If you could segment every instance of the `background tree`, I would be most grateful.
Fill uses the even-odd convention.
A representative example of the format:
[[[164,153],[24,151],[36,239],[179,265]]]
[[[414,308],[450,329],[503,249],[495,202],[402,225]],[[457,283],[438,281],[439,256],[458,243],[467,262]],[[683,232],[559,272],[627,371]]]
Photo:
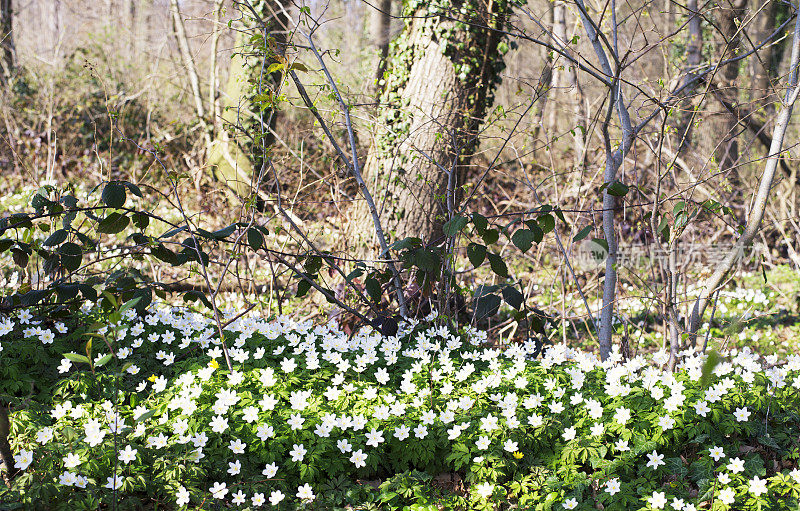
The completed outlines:
[[[14,69],[16,60],[13,29],[13,0],[0,0],[0,65],[2,65],[0,78],[3,82],[7,82],[10,78]]]
[[[683,95],[691,98],[698,85],[695,74],[702,59],[703,36],[700,13],[698,6],[698,0],[688,0],[686,8],[688,19],[685,40],[684,88]],[[682,152],[691,146],[692,128],[696,121],[696,110],[691,99],[681,103],[681,110],[678,115],[679,121],[677,132],[677,152]]]
[[[279,71],[270,71],[269,66],[279,61],[274,55],[282,53],[288,28],[287,12],[282,3],[272,0],[260,0],[244,4],[237,1],[237,8],[241,15],[237,30],[235,49],[228,71],[228,79],[224,90],[220,123],[221,127],[210,147],[208,161],[214,170],[215,177],[227,186],[239,197],[244,197],[249,193],[254,177],[259,171],[265,155],[273,138],[270,131],[274,126],[276,110],[272,107],[273,93],[281,76]]]
[[[190,86],[191,92],[199,122],[205,123],[205,110],[200,89],[200,83],[197,70],[189,43],[187,37],[183,19],[178,0],[170,0],[170,11],[172,22],[173,32],[183,63]],[[109,1],[109,9],[111,4]]]
[[[723,65],[717,74],[710,78],[712,95],[707,106],[710,111],[705,118],[705,127],[712,136],[699,139],[701,153],[714,155],[720,172],[727,173],[730,180],[734,183],[739,183],[737,166],[739,159],[739,132],[744,129],[740,126],[738,111],[730,111],[724,104],[738,105],[740,92],[738,81],[741,65],[737,60]],[[718,26],[715,43],[717,48],[715,58],[719,61],[724,61],[740,54],[744,49],[743,40],[745,20],[748,0],[722,0],[718,5],[715,15],[715,20]],[[705,145],[704,141],[712,146]]]
[[[772,81],[776,75],[777,67],[775,57],[779,55],[783,42],[774,44],[768,44],[756,52],[751,64],[751,72],[752,80],[750,94],[755,103],[773,111],[773,103],[777,98],[772,88]],[[754,42],[767,40],[776,29],[779,12],[785,16],[786,6],[779,2],[771,1],[766,3],[763,7],[756,1],[753,6],[756,25]]]
[[[372,11],[370,21],[371,36],[374,44],[377,49],[377,61],[375,65],[376,72],[375,77],[376,83],[381,80],[385,71],[391,36],[392,6],[392,0],[380,0]]]
[[[578,81],[578,75],[574,63],[560,56],[556,56],[552,71],[551,95],[554,101],[549,110],[549,126],[554,136],[559,137],[567,131],[571,131],[574,142],[573,152],[576,167],[583,165],[586,149],[585,144],[586,122],[582,89]],[[555,46],[564,47],[571,39],[567,32],[568,6],[566,1],[556,0],[553,5],[552,14],[553,18],[552,35]],[[570,111],[574,112],[572,116],[564,114]]]
[[[490,2],[463,0],[430,4],[411,0],[403,3],[404,30],[392,43],[386,71],[381,82],[380,115],[375,137],[365,163],[364,178],[375,198],[384,230],[394,239],[412,236],[431,242],[435,241],[447,216],[446,197],[449,179],[453,190],[463,187],[465,174],[476,145],[476,136],[503,67],[502,56],[507,49],[500,32],[513,4],[505,0]],[[372,222],[366,204],[356,203],[349,229],[350,239],[358,243],[372,243],[370,235]]]

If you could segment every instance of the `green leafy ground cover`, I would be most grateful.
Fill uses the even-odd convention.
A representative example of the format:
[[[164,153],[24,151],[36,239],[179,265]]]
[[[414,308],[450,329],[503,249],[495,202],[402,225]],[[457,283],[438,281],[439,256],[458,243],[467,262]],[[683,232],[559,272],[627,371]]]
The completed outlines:
[[[663,354],[623,361],[619,355],[602,364],[592,355],[557,344],[533,360],[534,344],[515,344],[504,350],[493,348],[482,331],[468,329],[457,332],[423,323],[405,323],[397,337],[384,337],[367,329],[348,336],[334,324],[316,325],[283,317],[268,321],[249,316],[232,321],[225,335],[234,371],[228,372],[214,324],[200,315],[167,307],[152,307],[142,316],[124,307],[103,312],[86,308],[82,319],[71,324],[54,323],[25,311],[0,325],[2,395],[13,396],[11,442],[18,472],[10,487],[0,490],[4,508],[47,509],[176,509],[267,508],[290,509],[597,509],[797,509],[800,492],[798,461],[800,356],[759,356],[747,349],[734,349],[713,366],[696,353],[684,353],[678,373],[662,372]]]

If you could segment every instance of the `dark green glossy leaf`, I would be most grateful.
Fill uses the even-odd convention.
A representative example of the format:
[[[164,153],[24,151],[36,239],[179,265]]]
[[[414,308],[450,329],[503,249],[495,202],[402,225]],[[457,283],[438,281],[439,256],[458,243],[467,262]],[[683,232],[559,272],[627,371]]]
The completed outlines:
[[[126,200],[126,195],[125,186],[121,183],[112,181],[105,185],[101,194],[101,200],[109,207],[117,209],[123,207]]]
[[[143,197],[142,193],[140,189],[137,185],[134,184],[129,182],[124,182],[125,186],[131,191],[131,193],[138,197]]]
[[[312,287],[311,283],[305,279],[301,279],[298,283],[296,297],[301,297],[305,296]]]
[[[83,251],[79,245],[71,242],[67,242],[59,246],[56,250],[60,258],[62,267],[69,271],[76,271],[80,266],[82,262]]]
[[[53,289],[46,289],[42,290],[33,290],[23,294],[19,296],[19,303],[24,306],[32,306],[38,304],[53,293]]]
[[[165,239],[170,238],[183,231],[187,230],[187,226],[183,226],[171,230],[163,234],[158,238],[161,239]]]
[[[539,216],[537,219],[540,227],[544,234],[546,234],[554,230],[555,226],[555,219],[550,213]]]
[[[61,197],[60,202],[68,208],[76,208],[78,203],[78,199],[74,196],[72,195],[65,195]]]
[[[358,267],[356,267],[353,271],[348,274],[346,278],[349,281],[353,281],[351,280],[361,277],[364,273],[365,271],[362,265]]]
[[[606,240],[602,238],[592,238],[592,241],[598,245],[604,250],[607,255],[609,251],[609,249],[608,244]]]
[[[420,249],[416,251],[414,258],[414,264],[421,269],[429,273],[436,273],[439,271],[441,264],[441,260],[437,254],[428,249]]]
[[[514,245],[524,253],[528,251],[532,247],[534,240],[534,233],[529,229],[517,229],[512,236],[511,240]]]
[[[78,296],[79,288],[78,284],[56,284],[54,286],[57,296],[59,302],[65,302],[73,299]]]
[[[489,260],[490,266],[493,272],[499,276],[504,278],[508,278],[508,269],[506,264],[498,254],[490,253],[486,253]]]
[[[496,314],[501,304],[501,299],[498,295],[491,293],[478,297],[475,301],[475,319],[479,321]]]
[[[528,220],[523,223],[530,229],[533,234],[533,241],[536,243],[540,243],[543,239],[545,234],[536,220]]]
[[[484,261],[486,256],[487,250],[486,246],[480,244],[474,243],[469,243],[466,249],[467,256],[472,265],[476,268],[480,266]]]
[[[594,227],[593,224],[590,224],[581,229],[573,238],[573,242],[577,242],[582,240],[586,238],[590,233]]]
[[[487,246],[496,243],[499,239],[499,231],[496,229],[487,229],[482,235],[482,239]]]
[[[521,308],[524,298],[522,294],[519,290],[514,287],[509,285],[503,288],[502,293],[504,299],[507,303],[513,307],[518,310]]]
[[[607,194],[617,197],[621,197],[625,196],[628,192],[630,188],[629,186],[617,181],[612,182],[607,188]]]
[[[93,302],[97,300],[98,296],[97,291],[90,285],[81,283],[77,285],[82,295],[85,299]]]
[[[132,220],[134,225],[140,230],[144,231],[149,225],[150,218],[146,213],[142,212],[135,212],[132,216]]]
[[[150,252],[152,255],[161,261],[168,263],[174,266],[178,264],[177,256],[173,251],[166,247],[162,244],[158,244],[153,247],[151,247]]]
[[[247,237],[249,246],[254,250],[259,250],[264,244],[264,237],[262,233],[257,228],[252,227],[247,230]]]
[[[186,302],[193,302],[198,300],[204,304],[207,308],[213,310],[213,306],[210,301],[204,293],[198,290],[191,290],[186,292],[183,297]]]
[[[322,266],[322,257],[314,255],[308,257],[304,265],[306,272],[310,274],[314,274],[318,272]]]
[[[393,242],[389,247],[398,251],[412,248],[420,246],[422,243],[422,239],[415,237],[409,237]]]
[[[365,283],[365,287],[368,294],[372,300],[376,303],[380,303],[381,299],[381,286],[378,280],[371,277],[366,279]]]
[[[67,239],[68,233],[65,229],[59,229],[55,231],[43,242],[43,246],[49,247],[58,245],[62,243]]]
[[[26,268],[28,264],[30,256],[30,252],[23,250],[18,247],[11,248],[12,255],[12,259],[16,265],[22,268]]]
[[[237,228],[237,224],[231,224],[231,225],[213,232],[211,234],[211,238],[218,240],[224,239],[231,235]]]
[[[106,234],[115,234],[124,230],[130,224],[130,219],[124,215],[116,212],[112,212],[102,220],[100,222],[97,227],[98,232]]]
[[[443,225],[443,232],[446,236],[451,237],[456,236],[465,227],[469,220],[468,218],[460,216],[455,216]]]
[[[477,213],[472,213],[472,221],[478,233],[478,234],[482,235],[486,230],[488,226],[488,220],[483,216]]]
[[[23,213],[16,213],[9,216],[7,220],[7,224],[8,228],[20,229],[33,228],[33,224],[29,216]]]

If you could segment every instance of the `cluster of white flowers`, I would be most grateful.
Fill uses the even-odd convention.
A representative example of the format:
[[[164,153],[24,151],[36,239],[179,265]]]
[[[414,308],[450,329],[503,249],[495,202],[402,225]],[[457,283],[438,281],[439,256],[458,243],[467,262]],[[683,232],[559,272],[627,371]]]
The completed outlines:
[[[120,489],[120,474],[132,468],[143,452],[164,453],[189,445],[188,461],[204,464],[209,444],[222,445],[228,458],[212,460],[236,481],[249,461],[277,449],[261,473],[269,481],[246,495],[244,485],[219,480],[208,487],[209,496],[239,505],[275,504],[292,495],[302,502],[316,499],[314,488],[299,476],[299,467],[323,456],[341,456],[354,471],[379,464],[388,444],[405,446],[432,436],[466,444],[468,449],[521,457],[526,435],[559,426],[558,439],[576,445],[587,438],[614,447],[608,451],[629,458],[648,471],[664,471],[665,453],[654,450],[632,453],[627,432],[636,427],[640,433],[666,435],[682,420],[722,413],[744,428],[755,413],[748,405],[730,407],[725,399],[737,388],[746,388],[758,377],[774,389],[800,385],[800,356],[790,357],[785,365],[762,359],[747,349],[735,352],[713,369],[713,384],[699,396],[687,393],[687,382],[700,380],[706,357],[694,351],[681,352],[680,374],[662,371],[663,353],[655,354],[655,366],[642,356],[625,361],[617,350],[606,361],[560,344],[549,348],[539,360],[530,358],[536,347],[532,342],[501,350],[485,346],[486,334],[469,328],[461,336],[441,327],[426,327],[416,322],[402,323],[397,337],[385,337],[368,329],[347,336],[334,322],[321,326],[282,317],[270,322],[246,316],[230,321],[227,350],[235,370],[224,371],[225,351],[209,319],[167,307],[152,307],[141,319],[129,311],[114,348],[120,359],[133,358],[145,348],[161,362],[165,375],[139,375],[138,367],[129,364],[125,377],[141,398],[131,408],[106,402],[99,407],[65,401],[51,411],[52,424],[37,431],[34,444],[19,454],[16,468],[26,469],[32,462],[33,452],[61,440],[66,427],[82,426],[81,442],[92,448],[114,439],[118,446],[119,472],[108,477],[105,488]],[[68,454],[63,460],[61,484],[83,488],[89,483],[80,469],[87,461]],[[171,376],[175,360],[199,349],[201,365]],[[479,498],[492,498],[497,481],[474,482],[471,493]],[[646,399],[656,419],[644,425],[633,411]],[[755,496],[767,492],[766,480],[753,478],[749,489]],[[613,497],[623,486],[617,477],[604,481],[606,492]],[[666,493],[658,491],[647,502],[658,510],[668,502]],[[173,496],[180,506],[190,503],[192,496],[183,485]],[[742,459],[732,458],[724,466],[735,475],[745,470]],[[288,479],[303,483],[295,490],[268,483]],[[695,505],[674,497],[673,508],[694,511]],[[576,496],[561,502],[567,510],[579,505]],[[718,463],[725,453],[711,448],[709,455]],[[0,327],[7,334],[18,325],[5,322]],[[58,370],[67,373],[74,368],[65,360]],[[724,487],[718,493],[721,501],[730,498]],[[18,317],[19,326],[30,323],[31,317]],[[234,310],[226,312],[226,321],[235,318]],[[320,374],[333,375],[322,382]]]

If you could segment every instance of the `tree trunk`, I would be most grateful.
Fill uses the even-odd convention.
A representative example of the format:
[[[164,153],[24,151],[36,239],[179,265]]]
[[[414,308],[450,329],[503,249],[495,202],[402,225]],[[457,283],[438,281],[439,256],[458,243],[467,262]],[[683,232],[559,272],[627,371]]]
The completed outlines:
[[[142,14],[141,36],[144,46],[150,48],[155,43],[154,39],[154,35],[157,30],[155,26],[156,25],[154,8],[153,3],[154,0],[140,0],[139,10]]]
[[[492,100],[493,92],[502,64],[499,31],[510,9],[509,2],[502,1],[461,0],[452,2],[450,8],[439,10],[426,4],[408,1],[404,3],[405,30],[392,42],[391,56],[384,76],[385,86],[380,98],[381,113],[375,139],[368,154],[363,175],[366,184],[371,188],[384,230],[390,239],[400,239],[411,236],[418,237],[428,243],[437,241],[447,212],[446,195],[448,178],[452,173],[457,180],[455,190],[462,186],[464,175],[477,139],[477,131],[487,106]],[[374,245],[373,222],[366,205],[361,201],[356,204],[348,230],[351,239],[360,250]]]
[[[378,61],[375,67],[376,73],[375,78],[377,87],[375,91],[379,91],[383,88],[380,83],[386,68],[386,64],[391,36],[391,18],[392,0],[380,0],[372,11],[371,16],[371,32],[373,43],[377,49]]]
[[[685,84],[693,81],[695,77],[695,72],[701,61],[703,40],[700,14],[698,10],[698,0],[688,0],[687,5],[687,10],[692,13],[688,22],[688,35],[686,49]],[[676,152],[680,153],[691,146],[692,127],[695,119],[694,106],[688,100],[683,106],[678,127],[678,144]],[[690,96],[696,87],[690,86],[682,93],[686,96]]]
[[[0,0],[0,52],[3,52],[0,56],[0,64],[2,67],[0,74],[0,82],[4,83],[8,83],[12,75],[16,60],[13,29],[13,0]]]
[[[546,139],[542,144],[539,140],[541,133],[544,129],[546,137],[549,135],[548,131],[553,127],[549,126],[545,126],[545,117],[548,112],[549,100],[553,84],[554,52],[548,51],[545,47],[544,55],[539,57],[544,61],[542,71],[534,90],[535,97],[534,100],[535,103],[531,111],[532,124],[531,131],[531,139],[533,143],[532,156],[534,161],[539,161],[539,150],[545,147],[549,147],[549,143]],[[548,20],[554,35],[558,30],[555,20],[555,8],[552,4],[548,10]],[[560,46],[558,41],[553,41],[553,45]]]
[[[771,84],[772,72],[772,62],[774,53],[774,44],[768,44],[755,53],[752,59],[752,80],[751,99],[761,106],[772,110],[771,105],[777,98],[772,90]],[[778,2],[770,1],[758,15],[757,30],[755,43],[767,39],[776,28],[776,18],[778,11]]]
[[[249,140],[243,130],[252,124],[245,121],[253,116],[248,97],[249,80],[245,59],[239,52],[247,37],[241,32],[236,38],[236,51],[230,61],[228,80],[224,90],[223,99],[224,106],[220,119],[221,125],[208,151],[208,162],[212,169],[215,179],[221,182],[239,197],[244,197],[249,193],[253,170],[252,156],[248,147]]]
[[[560,133],[558,122],[562,110],[556,105],[564,103],[558,100],[558,95],[563,95],[564,89],[569,80],[568,73],[569,66],[562,61],[557,55],[552,65],[552,74],[548,98],[552,100],[556,104],[550,106],[549,113],[549,119],[547,124],[548,130],[552,133]],[[566,44],[567,37],[566,18],[566,6],[565,2],[561,0],[557,0],[554,4],[551,10],[552,14],[552,28],[554,43],[557,47]]]
[[[135,59],[136,53],[139,47],[138,24],[137,3],[138,0],[128,0],[127,9],[129,33],[129,39],[128,58],[132,61]]]
[[[212,117],[212,128],[215,135],[219,130],[220,116],[221,112],[217,94],[218,81],[217,56],[220,33],[221,12],[225,0],[214,0],[213,21],[210,55],[209,74],[209,99],[208,97],[209,110]]]
[[[277,88],[281,76],[280,71],[269,76],[265,70],[276,60],[265,53],[272,51],[262,47],[248,47],[247,42],[254,30],[274,39],[278,46],[285,44],[287,22],[284,10],[278,2],[260,2],[255,5],[260,18],[265,21],[267,27],[259,26],[248,9],[242,9],[242,24],[239,28],[235,46],[236,50],[231,60],[228,80],[224,90],[222,102],[224,106],[220,115],[221,126],[208,150],[208,161],[216,179],[222,182],[239,197],[245,197],[250,193],[255,170],[260,168],[267,150],[273,139],[270,130],[274,125],[275,119],[271,108],[262,109],[256,102]]]
[[[187,75],[190,85],[192,96],[194,100],[196,112],[202,123],[205,118],[205,111],[200,90],[200,85],[197,71],[188,41],[185,29],[183,18],[180,11],[178,0],[170,0],[170,6],[173,30],[173,34],[176,40]]]
[[[573,130],[574,165],[578,167],[583,166],[585,151],[585,135],[586,125],[583,94],[577,79],[576,69],[572,63],[567,61],[562,56],[557,56],[552,68],[551,88],[548,94],[551,99],[549,128],[551,132],[559,135],[565,130]],[[567,3],[562,0],[556,0],[552,10],[552,28],[554,43],[557,47],[568,46],[567,21]],[[573,115],[568,115],[571,107]]]
[[[706,107],[705,132],[711,135],[702,138],[703,143],[698,144],[704,157],[714,154],[720,172],[728,173],[728,178],[735,184],[739,182],[736,167],[739,156],[738,138],[742,130],[738,118],[710,97]],[[716,17],[719,28],[716,58],[723,60],[732,58],[742,51],[740,26],[744,21],[747,0],[726,0],[721,3]],[[740,62],[736,61],[723,66],[715,78],[721,99],[733,105],[739,105],[739,88],[737,82],[739,75]]]
[[[58,60],[60,36],[60,22],[61,0],[52,0],[49,2],[44,2],[39,11],[41,24],[43,30],[46,35],[40,39],[39,48],[42,53],[50,53],[54,62]]]

